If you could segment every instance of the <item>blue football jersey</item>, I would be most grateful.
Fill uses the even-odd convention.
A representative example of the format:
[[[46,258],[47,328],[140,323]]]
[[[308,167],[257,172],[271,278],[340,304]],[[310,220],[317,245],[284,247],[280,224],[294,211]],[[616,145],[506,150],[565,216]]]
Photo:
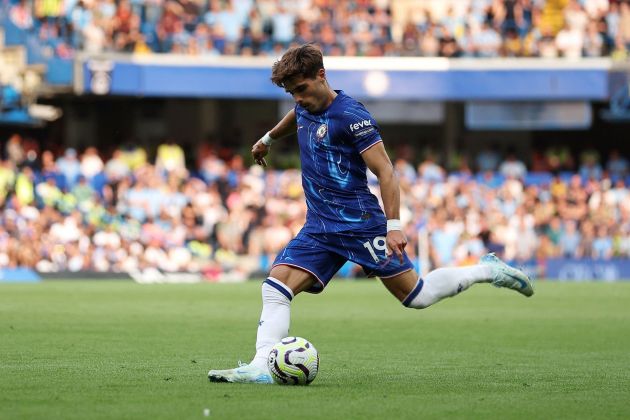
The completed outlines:
[[[361,153],[381,141],[379,128],[370,114],[362,104],[341,91],[337,91],[338,94],[330,106],[320,113],[312,114],[297,104],[295,110],[302,169],[302,181],[308,209],[305,226],[302,231],[316,233],[354,231],[385,225],[386,219],[376,197],[369,191],[366,173],[367,166],[362,158]]]

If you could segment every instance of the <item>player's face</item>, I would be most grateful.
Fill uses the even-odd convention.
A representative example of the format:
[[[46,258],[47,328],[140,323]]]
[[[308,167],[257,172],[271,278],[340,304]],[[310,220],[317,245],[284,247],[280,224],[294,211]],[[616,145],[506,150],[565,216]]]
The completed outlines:
[[[285,91],[291,94],[296,103],[304,108],[311,113],[317,112],[323,110],[328,104],[328,87],[326,82],[324,70],[322,68],[314,78],[305,78],[301,76],[294,77],[285,83]]]

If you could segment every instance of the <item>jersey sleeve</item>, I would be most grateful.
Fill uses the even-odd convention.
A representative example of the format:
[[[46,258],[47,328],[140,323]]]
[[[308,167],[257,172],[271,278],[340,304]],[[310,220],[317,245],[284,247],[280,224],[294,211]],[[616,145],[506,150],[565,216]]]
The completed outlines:
[[[374,119],[364,106],[360,103],[356,102],[355,106],[349,107],[344,111],[345,129],[349,137],[360,154],[375,144],[381,141],[380,128]]]

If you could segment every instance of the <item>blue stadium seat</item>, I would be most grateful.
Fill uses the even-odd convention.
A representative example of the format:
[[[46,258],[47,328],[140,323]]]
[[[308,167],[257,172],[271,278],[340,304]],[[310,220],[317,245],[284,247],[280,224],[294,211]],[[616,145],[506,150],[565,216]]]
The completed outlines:
[[[535,185],[538,186],[546,185],[550,184],[553,177],[551,173],[547,172],[530,172],[525,175],[524,182],[525,186]]]

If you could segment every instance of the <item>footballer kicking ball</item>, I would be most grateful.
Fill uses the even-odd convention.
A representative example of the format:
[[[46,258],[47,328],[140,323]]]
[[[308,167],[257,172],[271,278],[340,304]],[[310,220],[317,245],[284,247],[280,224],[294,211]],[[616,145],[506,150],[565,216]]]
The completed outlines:
[[[284,385],[308,385],[314,380],[318,372],[319,362],[319,358],[317,350],[310,342],[303,338],[299,337],[285,337],[280,342],[273,346],[268,358],[268,366],[272,377],[276,383]]]

